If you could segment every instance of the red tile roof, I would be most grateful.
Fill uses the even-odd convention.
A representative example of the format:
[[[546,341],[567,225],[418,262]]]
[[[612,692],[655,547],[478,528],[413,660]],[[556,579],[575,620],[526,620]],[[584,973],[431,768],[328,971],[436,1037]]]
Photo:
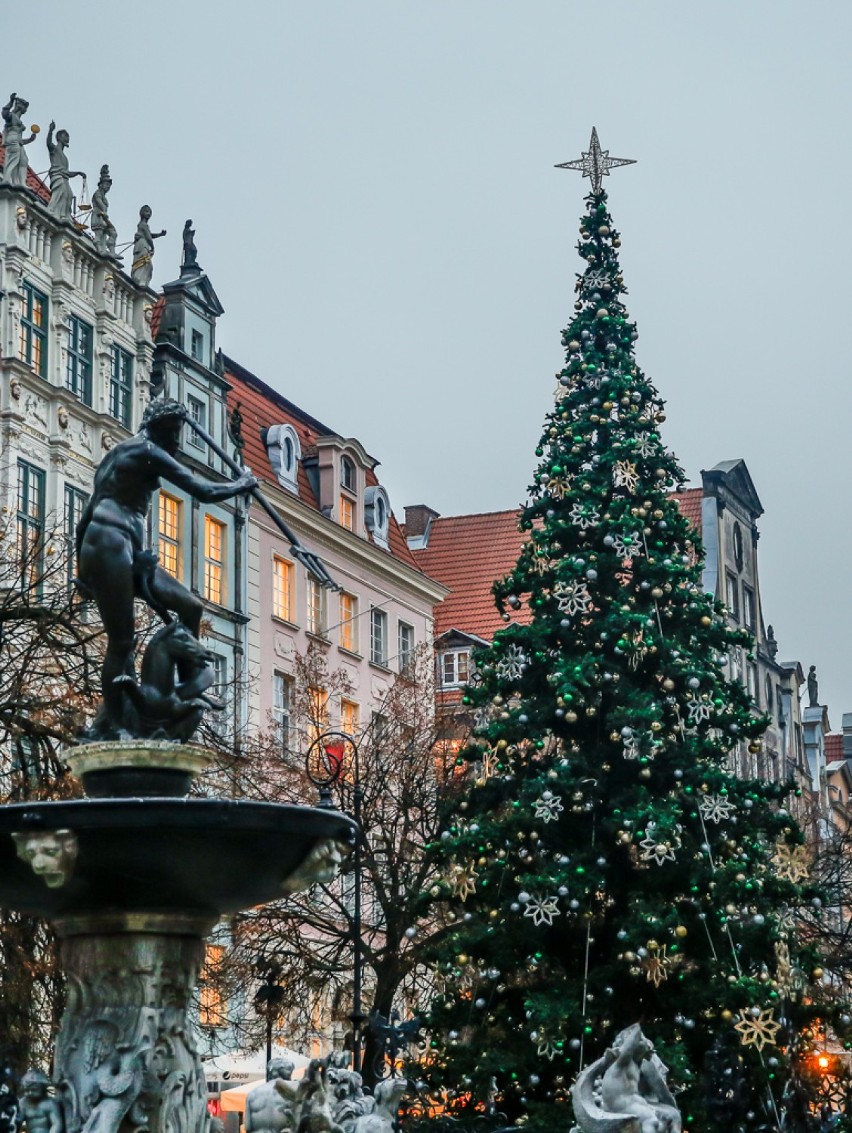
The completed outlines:
[[[827,764],[838,762],[843,760],[843,737],[842,733],[830,733],[825,736],[825,758]]]
[[[516,564],[525,537],[517,529],[518,510],[434,518],[430,526],[427,547],[414,551],[414,556],[425,573],[448,587],[451,593],[435,610],[435,635],[439,636],[451,629],[491,640],[495,632],[505,624],[496,608],[491,589],[494,582],[508,573]],[[700,533],[702,488],[688,488],[673,495],[687,519]],[[512,616],[513,622],[527,623],[530,615],[526,606]]]
[[[701,487],[684,488],[679,492],[673,493],[673,497],[678,504],[681,512],[690,523],[700,534],[702,527],[702,509],[703,491]]]
[[[496,608],[491,588],[495,580],[507,573],[516,564],[525,535],[517,530],[518,510],[432,519],[427,547],[413,553],[423,571],[450,589],[451,593],[435,610],[435,634],[439,635],[453,628],[489,640],[504,623]],[[520,620],[523,609],[512,620]]]
[[[151,314],[151,321],[150,325],[152,339],[156,341],[165,304],[165,297],[161,294],[157,299],[153,307]]]
[[[245,444],[243,456],[245,462],[260,480],[277,485],[278,481],[260,432],[276,424],[289,424],[295,429],[301,444],[303,459],[315,451],[317,438],[327,436],[337,436],[336,432],[309,415],[230,358],[224,357],[226,379],[233,387],[226,398],[230,411],[239,403],[242,419],[242,433]],[[396,518],[391,513],[389,529],[389,553],[399,560],[419,571],[423,568],[415,559],[408,547]],[[319,505],[301,460],[298,475],[299,499],[319,511]],[[366,483],[368,487],[377,485],[379,481],[372,470],[366,470]]]
[[[50,192],[47,186],[35,173],[30,166],[28,167],[27,174],[27,188],[31,189],[43,202],[47,203],[50,198]],[[5,148],[0,140],[0,164],[5,160]]]

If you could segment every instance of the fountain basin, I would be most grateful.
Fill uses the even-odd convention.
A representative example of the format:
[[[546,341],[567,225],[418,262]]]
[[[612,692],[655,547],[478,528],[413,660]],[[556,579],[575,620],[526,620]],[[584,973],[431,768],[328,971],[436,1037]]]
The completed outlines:
[[[213,919],[280,898],[306,884],[298,868],[327,842],[354,845],[355,823],[338,811],[249,801],[200,798],[125,798],[13,804],[0,808],[0,906],[49,919],[150,913]]]

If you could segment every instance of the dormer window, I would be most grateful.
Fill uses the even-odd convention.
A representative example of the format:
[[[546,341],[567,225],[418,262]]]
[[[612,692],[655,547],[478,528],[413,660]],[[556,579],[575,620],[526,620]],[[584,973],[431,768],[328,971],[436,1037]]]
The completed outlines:
[[[348,457],[344,455],[341,459],[341,486],[345,489],[353,493],[356,491],[356,476],[354,462]]]
[[[368,487],[364,497],[365,509],[365,523],[377,545],[387,549],[388,545],[390,518],[390,508],[389,499],[385,490],[379,485]]]
[[[341,526],[352,532],[356,531],[356,511],[357,491],[356,470],[354,462],[347,456],[343,455],[340,460],[340,484],[341,488],[338,503],[338,520]]]
[[[270,461],[280,483],[291,492],[298,495],[298,463],[301,457],[301,447],[296,430],[290,424],[282,424],[269,427],[266,437],[266,445]]]

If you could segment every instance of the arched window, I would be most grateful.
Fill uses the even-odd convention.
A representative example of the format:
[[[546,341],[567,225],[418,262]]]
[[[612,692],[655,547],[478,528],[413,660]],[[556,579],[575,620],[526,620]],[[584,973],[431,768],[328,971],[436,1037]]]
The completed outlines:
[[[374,542],[387,549],[388,545],[390,515],[390,508],[389,499],[384,488],[378,485],[367,488],[364,499],[365,524],[372,535]]]
[[[280,483],[291,492],[298,495],[298,463],[301,456],[301,448],[297,432],[291,424],[281,424],[272,426],[266,432],[266,446],[270,461]]]
[[[341,456],[341,483],[342,487],[350,491],[355,492],[356,488],[356,481],[355,468],[354,464],[350,458],[346,456]]]

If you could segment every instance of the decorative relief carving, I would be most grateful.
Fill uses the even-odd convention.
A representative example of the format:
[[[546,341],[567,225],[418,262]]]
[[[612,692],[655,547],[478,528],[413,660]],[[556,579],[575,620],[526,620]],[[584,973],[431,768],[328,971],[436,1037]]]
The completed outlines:
[[[106,1133],[144,1129],[149,1133],[207,1133],[209,1122],[205,1077],[185,1014],[204,948],[198,937],[126,933],[68,937],[62,944],[63,961],[69,980],[68,1001],[56,1047],[56,1076],[67,1133],[80,1133],[84,1129]]]
[[[24,407],[25,417],[28,422],[46,429],[48,421],[48,403],[45,399],[34,393],[28,391],[24,403]]]
[[[61,829],[55,831],[24,833],[12,833],[16,846],[17,856],[29,864],[36,875],[41,877],[49,888],[61,888],[73,873],[78,851],[77,838],[71,830]]]
[[[349,853],[350,847],[344,843],[329,838],[317,843],[297,869],[286,878],[281,887],[285,893],[291,893],[310,888],[313,884],[326,884],[335,878],[344,857]]]

